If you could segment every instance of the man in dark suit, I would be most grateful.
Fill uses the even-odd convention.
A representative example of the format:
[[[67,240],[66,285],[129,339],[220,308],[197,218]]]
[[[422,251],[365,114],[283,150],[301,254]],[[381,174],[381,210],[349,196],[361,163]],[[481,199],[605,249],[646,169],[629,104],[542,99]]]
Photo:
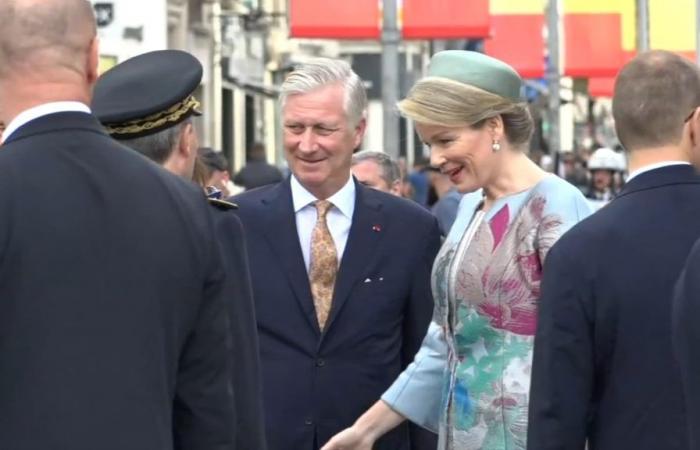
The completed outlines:
[[[623,68],[616,81],[613,110],[618,137],[629,153],[630,177],[618,197],[600,211],[571,229],[550,251],[545,267],[535,344],[529,415],[528,450],[584,450],[587,440],[589,450],[683,450],[688,448],[686,419],[679,369],[673,355],[671,343],[671,302],[674,285],[690,249],[700,233],[700,179],[689,163],[692,151],[700,145],[690,123],[700,120],[700,71],[690,62],[670,52],[655,51],[640,54]]]
[[[272,450],[316,450],[336,433],[349,426],[380,397],[418,350],[432,314],[429,272],[440,242],[436,220],[425,210],[406,200],[362,186],[350,176],[352,151],[360,145],[365,129],[366,92],[358,75],[343,61],[320,59],[304,65],[287,76],[281,94],[285,152],[292,176],[281,183],[249,191],[234,198],[247,233],[260,342],[268,446]],[[377,443],[376,450],[409,449],[408,428],[403,426]]]
[[[198,60],[188,53],[177,50],[163,50],[146,53],[127,60],[103,74],[95,85],[92,105],[93,113],[104,125],[110,135],[128,147],[133,149],[184,179],[191,180],[198,151],[197,136],[191,121],[193,115],[200,115],[193,93],[201,82],[203,69]],[[226,293],[225,297],[232,337],[231,347],[232,363],[232,385],[234,394],[236,423],[231,425],[236,433],[236,448],[265,450],[262,411],[262,395],[260,387],[258,341],[244,236],[241,222],[234,213],[235,205],[212,196],[209,200],[225,266]]]
[[[223,295],[226,288],[221,257],[202,192],[110,139],[89,109],[91,90],[97,76],[98,51],[92,6],[85,0],[3,0],[0,4],[0,120],[8,124],[0,157],[0,443],[2,450],[48,449],[157,450],[189,449],[208,450],[234,449],[230,423],[234,420],[227,351],[228,330]]]
[[[684,390],[684,396],[690,440],[689,450],[700,450],[700,385],[698,381],[700,377],[700,328],[697,323],[700,316],[700,241],[698,241],[691,251],[682,274],[677,284],[674,303],[673,340],[681,371]],[[700,132],[700,123],[694,121],[695,133]]]

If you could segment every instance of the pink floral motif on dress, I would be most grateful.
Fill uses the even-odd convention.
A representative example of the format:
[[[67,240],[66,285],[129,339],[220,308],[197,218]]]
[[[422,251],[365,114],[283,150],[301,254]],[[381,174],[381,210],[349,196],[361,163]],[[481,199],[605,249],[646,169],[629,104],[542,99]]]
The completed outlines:
[[[494,246],[496,250],[491,261],[483,273],[481,280],[483,285],[485,301],[479,304],[479,311],[488,317],[490,322],[494,328],[506,330],[519,335],[534,336],[536,328],[537,301],[539,297],[542,274],[541,258],[558,237],[558,229],[563,220],[555,215],[543,216],[546,199],[540,196],[532,198],[523,208],[511,227],[511,231],[500,238],[506,240],[499,246]],[[501,210],[493,219],[499,219],[498,225],[491,224],[491,231],[500,230]],[[502,272],[492,269],[506,267]]]
[[[510,219],[510,212],[507,204],[499,210],[490,221],[489,223],[493,237],[493,246],[492,251],[494,251],[499,244],[503,238],[507,230]]]

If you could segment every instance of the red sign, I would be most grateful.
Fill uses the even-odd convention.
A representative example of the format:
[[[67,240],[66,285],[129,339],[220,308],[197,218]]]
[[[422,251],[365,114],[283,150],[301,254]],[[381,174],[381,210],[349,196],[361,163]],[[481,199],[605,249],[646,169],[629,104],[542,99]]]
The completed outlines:
[[[544,51],[545,45],[543,36],[544,16],[540,14],[518,14],[514,15],[491,15],[491,37],[485,40],[484,47],[485,53],[509,64],[524,78],[543,78],[545,71],[545,58]]]
[[[564,64],[564,76],[585,78],[592,77],[615,77],[625,60],[622,44],[621,14],[566,14],[564,18],[565,49]]]
[[[403,0],[403,37],[407,39],[448,39],[471,38],[481,38],[489,36],[490,25],[489,0]]]
[[[380,12],[378,0],[289,0],[290,37],[296,38],[360,39],[379,39],[381,35],[380,24]]]

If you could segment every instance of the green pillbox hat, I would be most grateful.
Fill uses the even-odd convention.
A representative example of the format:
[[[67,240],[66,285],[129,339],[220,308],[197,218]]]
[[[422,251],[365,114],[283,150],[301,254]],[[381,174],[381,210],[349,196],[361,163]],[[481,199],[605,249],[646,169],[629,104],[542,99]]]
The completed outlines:
[[[478,52],[458,50],[447,50],[436,53],[431,59],[428,70],[428,76],[446,78],[482,89],[488,92],[516,101],[522,101],[521,93],[522,79],[512,67],[499,60]]]

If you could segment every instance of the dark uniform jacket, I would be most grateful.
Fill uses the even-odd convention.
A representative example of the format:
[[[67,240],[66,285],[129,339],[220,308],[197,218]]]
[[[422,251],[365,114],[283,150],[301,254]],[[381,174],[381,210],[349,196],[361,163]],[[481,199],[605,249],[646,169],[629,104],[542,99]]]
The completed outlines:
[[[671,310],[674,285],[692,246],[700,234],[700,179],[690,165],[673,165],[642,173],[628,182],[616,199],[566,233],[551,249],[544,267],[538,328],[535,340],[528,435],[528,450],[583,450],[587,439],[589,450],[684,450],[688,448],[685,410],[679,369],[671,345]]]
[[[296,226],[290,183],[289,179],[281,183],[247,192],[232,199],[241,207],[237,212],[246,230],[259,332],[268,448],[272,450],[311,450],[323,445],[336,433],[349,426],[375,402],[413,358],[421,343],[431,319],[433,305],[430,287],[430,269],[440,243],[440,233],[435,218],[422,208],[408,201],[356,184],[356,201],[352,224],[336,281],[331,312],[324,332],[320,332]],[[375,450],[403,450],[409,448],[408,427],[404,425],[387,435],[374,446]]]
[[[259,363],[259,348],[256,323],[245,238],[242,224],[234,212],[236,206],[231,203],[215,199],[209,199],[212,209],[218,239],[220,243],[225,265],[227,290],[226,301],[230,324],[232,341],[231,351],[233,368],[232,373],[232,385],[234,394],[236,423],[236,449],[266,450],[263,416]]]
[[[234,449],[231,424],[234,420],[226,345],[229,337],[223,300],[224,282],[221,258],[207,204],[201,192],[108,137],[91,114],[66,112],[40,117],[19,128],[0,149],[0,447],[4,450],[225,450]]]

